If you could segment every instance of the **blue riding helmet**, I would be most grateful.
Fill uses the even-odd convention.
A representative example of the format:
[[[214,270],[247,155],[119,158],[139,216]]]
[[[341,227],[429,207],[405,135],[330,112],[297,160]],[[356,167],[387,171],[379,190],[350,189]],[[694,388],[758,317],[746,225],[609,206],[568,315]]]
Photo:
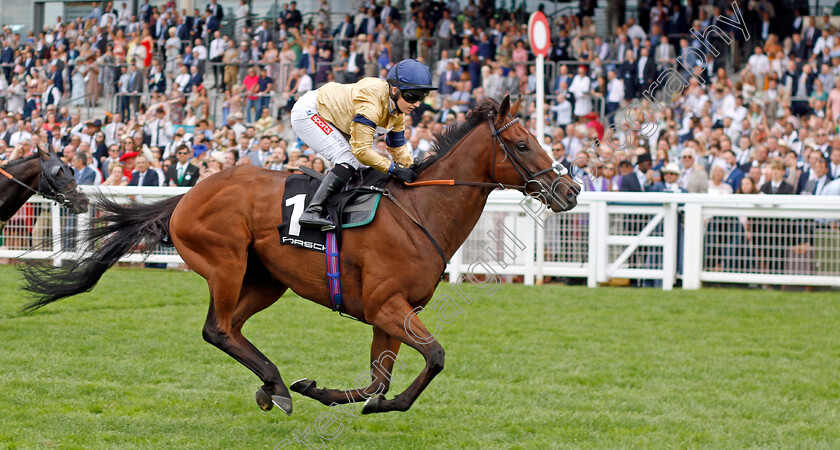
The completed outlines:
[[[432,76],[427,66],[414,59],[406,59],[399,62],[392,67],[387,74],[386,81],[391,85],[397,87],[400,91],[409,90],[423,90],[427,91],[439,89],[432,85]]]

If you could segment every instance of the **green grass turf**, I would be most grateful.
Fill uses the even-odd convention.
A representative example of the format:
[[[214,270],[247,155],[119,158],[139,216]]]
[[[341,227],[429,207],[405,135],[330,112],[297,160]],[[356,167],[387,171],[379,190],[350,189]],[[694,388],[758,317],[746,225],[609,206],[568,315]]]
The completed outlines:
[[[431,310],[420,315],[431,328],[442,325],[439,339],[446,349],[446,367],[408,412],[353,417],[332,409],[343,428],[337,438],[326,442],[313,433],[317,417],[331,408],[293,393],[294,415],[259,411],[252,397],[260,383],[254,375],[200,338],[208,299],[206,283],[193,273],[131,269],[111,269],[93,292],[56,303],[28,316],[19,311],[25,301],[16,270],[0,265],[0,448],[60,447],[65,448],[272,448],[296,431],[310,430],[311,443],[334,448],[712,448],[784,447],[833,448],[840,446],[840,331],[840,299],[835,292],[807,294],[770,291],[712,290],[663,292],[651,289],[504,286],[492,296],[471,285],[467,289],[473,304],[460,303],[464,311],[450,324],[440,324]],[[246,324],[245,334],[277,364],[287,384],[302,377],[315,378],[321,386],[348,388],[367,367],[371,329],[290,294]],[[406,387],[423,366],[419,354],[403,346],[400,357],[408,367],[397,367],[390,396]],[[457,298],[445,284],[438,291]]]

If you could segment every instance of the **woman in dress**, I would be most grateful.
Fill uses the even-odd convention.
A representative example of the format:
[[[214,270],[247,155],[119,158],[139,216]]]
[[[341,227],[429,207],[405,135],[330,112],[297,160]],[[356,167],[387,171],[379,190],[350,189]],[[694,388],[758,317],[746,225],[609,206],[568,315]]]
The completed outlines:
[[[181,44],[181,40],[176,34],[177,30],[174,26],[168,29],[169,38],[165,41],[164,48],[166,63],[166,70],[170,73],[174,73],[177,67],[177,65],[180,59],[179,55]]]
[[[140,44],[142,46],[145,48],[145,54],[142,61],[143,62],[142,67],[138,62],[138,70],[143,69],[148,69],[151,65],[152,56],[152,52],[154,44],[150,32],[149,28],[145,28],[142,33]]]
[[[515,67],[516,76],[521,80],[527,78],[527,71],[526,64],[528,60],[528,51],[525,47],[525,41],[517,41],[514,49],[512,52],[512,62],[514,63]]]
[[[293,46],[289,40],[285,40],[279,53],[279,73],[275,80],[278,86],[285,86],[290,74],[293,69],[298,58]]]
[[[85,92],[87,105],[92,107],[97,104],[101,91],[101,87],[99,80],[100,69],[95,62],[94,55],[89,55],[86,62],[88,66],[88,71],[85,77],[86,81]]]
[[[496,51],[496,61],[500,64],[504,66],[508,66],[513,56],[513,47],[509,35],[504,35],[500,44]],[[467,62],[469,59],[467,57]]]
[[[25,103],[26,92],[24,86],[20,81],[18,76],[13,76],[10,85],[6,88],[7,110],[13,112],[20,114],[22,114]]]
[[[90,65],[88,60],[86,57],[84,61],[77,65],[72,75],[71,105],[76,106],[82,106],[85,104],[87,88],[86,87],[86,79]]]
[[[278,72],[277,64],[279,60],[279,52],[274,42],[268,40],[266,49],[263,55],[263,64],[265,64],[266,71],[268,76],[276,80]]]

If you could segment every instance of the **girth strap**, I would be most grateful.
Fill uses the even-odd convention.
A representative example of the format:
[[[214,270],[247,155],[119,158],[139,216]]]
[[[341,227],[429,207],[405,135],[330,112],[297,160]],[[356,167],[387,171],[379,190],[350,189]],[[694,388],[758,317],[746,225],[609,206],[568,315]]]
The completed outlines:
[[[421,230],[431,242],[437,251],[443,263],[443,268],[440,277],[442,279],[445,273],[446,267],[448,262],[442,249],[435,239],[413,214],[406,208],[392,195],[388,189],[385,189],[374,186],[363,186],[359,189],[367,189],[372,191],[381,193],[388,198],[410,218]]]

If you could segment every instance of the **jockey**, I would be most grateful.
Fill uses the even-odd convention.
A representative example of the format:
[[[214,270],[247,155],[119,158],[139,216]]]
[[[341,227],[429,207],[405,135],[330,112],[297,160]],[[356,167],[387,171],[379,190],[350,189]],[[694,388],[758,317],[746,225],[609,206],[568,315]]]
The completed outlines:
[[[327,216],[325,206],[327,199],[342,188],[359,169],[368,166],[390,174],[404,182],[412,182],[415,176],[414,172],[407,167],[413,163],[406,148],[404,115],[411,112],[434,88],[429,68],[417,60],[407,59],[394,65],[388,73],[386,80],[375,78],[364,78],[353,84],[328,83],[316,90],[308,92],[297,100],[291,111],[291,124],[300,139],[315,151],[335,164],[333,169],[328,172],[299,221],[302,226],[319,227],[324,231],[336,227]],[[388,152],[393,156],[393,163],[373,150],[374,134],[384,134]]]

